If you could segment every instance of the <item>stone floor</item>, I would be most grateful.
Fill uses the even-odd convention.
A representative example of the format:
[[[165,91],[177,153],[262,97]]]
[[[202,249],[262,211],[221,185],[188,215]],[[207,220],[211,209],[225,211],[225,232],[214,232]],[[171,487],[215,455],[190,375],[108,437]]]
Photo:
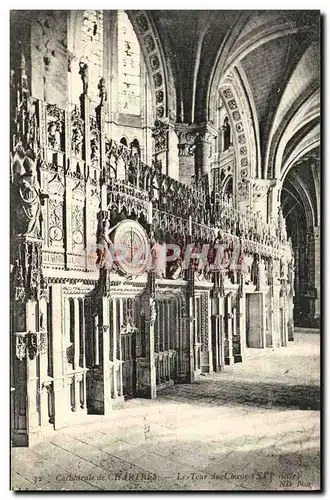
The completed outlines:
[[[263,351],[248,350],[245,362],[227,368],[223,373],[201,376],[193,385],[177,385],[161,392],[155,401],[138,399],[127,401],[123,408],[115,410],[109,419],[64,429],[31,448],[12,448],[12,489],[19,490],[269,490],[318,490],[320,486],[320,381],[319,334],[300,331],[286,348]]]

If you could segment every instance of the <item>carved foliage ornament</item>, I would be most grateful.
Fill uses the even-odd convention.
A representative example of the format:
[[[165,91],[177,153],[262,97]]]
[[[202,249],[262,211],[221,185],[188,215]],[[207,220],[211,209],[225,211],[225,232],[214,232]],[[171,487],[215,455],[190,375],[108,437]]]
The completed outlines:
[[[154,126],[152,130],[152,135],[155,141],[155,152],[156,154],[160,152],[165,151],[167,148],[167,135],[169,128],[169,124],[160,120],[156,120]]]

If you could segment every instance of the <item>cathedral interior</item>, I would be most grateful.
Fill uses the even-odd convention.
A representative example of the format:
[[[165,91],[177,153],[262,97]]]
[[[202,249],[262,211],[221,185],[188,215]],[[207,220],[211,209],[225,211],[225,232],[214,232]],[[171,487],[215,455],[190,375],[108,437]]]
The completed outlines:
[[[285,349],[294,339],[296,327],[319,327],[320,313],[320,15],[318,11],[296,11],[47,10],[11,12],[10,75],[11,291],[11,410],[12,442],[18,446],[30,446],[38,436],[77,422],[88,421],[91,415],[109,415],[118,404],[135,397],[154,399],[169,385],[192,383],[202,374],[226,371],[226,367],[245,362],[247,349]]]

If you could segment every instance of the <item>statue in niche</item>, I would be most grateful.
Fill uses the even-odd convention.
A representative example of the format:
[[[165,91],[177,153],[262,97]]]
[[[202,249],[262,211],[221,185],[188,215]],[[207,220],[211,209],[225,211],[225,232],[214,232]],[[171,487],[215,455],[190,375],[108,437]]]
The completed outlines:
[[[99,224],[97,238],[97,258],[96,265],[101,268],[105,268],[111,271],[113,264],[113,258],[111,250],[112,248],[112,242],[109,236],[111,232],[110,226],[110,222],[108,218],[103,218]]]
[[[97,163],[99,160],[99,142],[97,138],[93,138],[91,141],[91,160],[93,164]]]
[[[16,234],[22,236],[29,236],[35,238],[41,238],[41,226],[40,222],[41,212],[41,204],[43,204],[45,198],[49,197],[48,195],[41,192],[39,183],[37,179],[36,165],[33,156],[33,152],[28,152],[23,163],[23,165],[25,172],[17,178],[16,190],[14,199],[15,207],[15,213],[14,228]]]
[[[72,150],[74,154],[78,156],[81,155],[82,151],[83,140],[84,138],[83,134],[79,126],[73,126],[72,135]]]
[[[150,314],[150,323],[155,323],[157,317],[157,313],[156,308],[155,299],[151,297],[149,300]]]
[[[175,280],[181,277],[182,271],[182,265],[181,258],[179,258],[169,264],[166,278],[167,277],[171,279]]]
[[[86,95],[87,95],[88,91],[88,64],[82,61],[79,64],[79,74],[81,75],[81,79],[83,84],[83,94]]]
[[[223,124],[221,128],[221,132],[223,140],[223,151],[225,151],[229,149],[230,145],[230,140],[231,132],[230,128],[229,121],[228,117],[225,117]]]
[[[259,265],[260,258],[259,254],[255,254],[251,268],[251,280],[253,284],[253,285],[258,287],[260,284],[260,279],[259,270],[260,272]]]
[[[285,241],[286,241],[287,237],[286,226],[281,207],[279,207],[278,210],[278,221],[279,237],[282,242]]]
[[[61,148],[61,125],[59,121],[53,121],[49,123],[48,128],[48,144],[54,149],[60,150]]]
[[[99,82],[98,86],[100,101],[100,107],[101,105],[102,107],[107,100],[107,98],[106,83],[104,78],[102,77]]]

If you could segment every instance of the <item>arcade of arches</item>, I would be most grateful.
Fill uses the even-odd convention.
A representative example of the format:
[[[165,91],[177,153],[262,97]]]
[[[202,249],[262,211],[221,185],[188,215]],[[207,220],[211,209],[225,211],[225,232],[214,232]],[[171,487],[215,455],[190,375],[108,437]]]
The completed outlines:
[[[283,348],[294,339],[294,325],[317,327],[320,319],[320,19],[318,11],[46,11],[11,11],[11,243],[12,441],[28,446],[38,434],[89,418],[90,413],[107,415],[117,403],[134,396],[155,398],[160,389],[179,382],[193,382],[198,374],[226,369],[226,365],[244,362],[248,348]],[[124,248],[121,258],[116,258],[117,247]],[[176,246],[172,254],[169,244]]]

